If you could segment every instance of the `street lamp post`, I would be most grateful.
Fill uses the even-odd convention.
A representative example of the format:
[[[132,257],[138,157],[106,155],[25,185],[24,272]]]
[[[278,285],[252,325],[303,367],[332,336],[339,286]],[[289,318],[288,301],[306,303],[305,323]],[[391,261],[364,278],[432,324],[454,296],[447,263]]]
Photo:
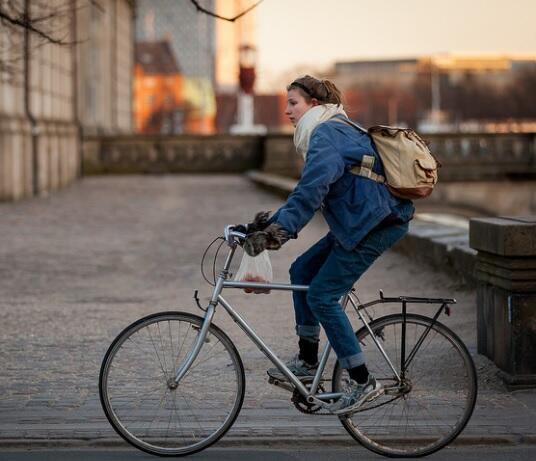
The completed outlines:
[[[437,127],[441,122],[441,104],[440,81],[440,70],[432,61],[431,70],[431,117],[432,121]]]
[[[254,98],[253,100],[255,77],[256,50],[253,46],[247,45],[241,45],[239,52],[239,82],[240,86],[238,94],[237,107],[237,123],[230,128],[231,134],[266,134],[266,127],[263,125],[254,125]]]

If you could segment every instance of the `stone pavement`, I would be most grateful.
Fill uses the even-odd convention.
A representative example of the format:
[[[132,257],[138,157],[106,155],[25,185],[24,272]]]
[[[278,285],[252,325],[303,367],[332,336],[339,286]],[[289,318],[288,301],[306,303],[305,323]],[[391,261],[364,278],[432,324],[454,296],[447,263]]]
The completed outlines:
[[[201,278],[199,267],[202,253],[213,238],[221,234],[226,223],[248,222],[257,210],[275,210],[282,200],[259,189],[242,176],[186,176],[89,177],[50,197],[0,205],[0,446],[35,444],[124,444],[110,427],[100,407],[98,388],[99,365],[110,342],[126,325],[146,314],[169,309],[199,312],[191,297],[196,287],[204,300],[210,295],[210,288]],[[508,392],[499,380],[496,367],[476,352],[476,324],[475,293],[447,276],[401,254],[389,251],[370,269],[357,286],[362,301],[374,299],[381,287],[386,295],[447,296],[458,299],[452,315],[443,319],[469,345],[479,372],[479,396],[475,413],[459,442],[536,442],[536,391]],[[353,443],[336,418],[304,416],[292,407],[287,393],[266,383],[265,370],[270,364],[234,323],[218,312],[215,321],[231,336],[242,356],[248,376],[244,407],[234,426],[220,443],[273,443],[298,437],[305,441],[322,438],[322,442]],[[296,352],[290,293],[277,292],[267,296],[246,295],[234,290],[225,296],[282,358]],[[288,268],[293,259],[326,232],[326,225],[316,217],[295,240],[289,242],[280,252],[273,252],[274,280],[288,282]]]

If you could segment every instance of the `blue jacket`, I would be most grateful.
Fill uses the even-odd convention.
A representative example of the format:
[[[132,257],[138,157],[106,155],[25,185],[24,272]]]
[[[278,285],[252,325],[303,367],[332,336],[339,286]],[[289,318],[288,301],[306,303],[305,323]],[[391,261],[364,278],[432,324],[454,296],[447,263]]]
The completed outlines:
[[[320,209],[332,233],[340,244],[347,250],[351,250],[374,228],[383,222],[395,221],[407,222],[412,218],[414,210],[412,201],[395,198],[384,184],[350,173],[350,169],[360,163],[364,154],[375,156],[374,172],[384,175],[383,167],[369,135],[349,125],[332,119],[318,125],[312,132],[305,164],[299,182],[284,204],[269,220],[279,224],[294,238],[312,218],[315,212]]]

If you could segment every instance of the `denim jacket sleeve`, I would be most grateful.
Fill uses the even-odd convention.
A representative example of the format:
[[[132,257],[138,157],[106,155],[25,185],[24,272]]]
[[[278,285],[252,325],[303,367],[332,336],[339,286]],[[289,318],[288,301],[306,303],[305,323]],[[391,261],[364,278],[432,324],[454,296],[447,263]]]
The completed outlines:
[[[320,208],[325,197],[329,191],[331,185],[343,175],[345,170],[344,160],[334,147],[329,139],[322,131],[320,126],[312,134],[306,160],[300,180],[284,205],[274,214],[270,220],[279,224],[288,231],[291,237],[295,238],[300,231],[312,218],[316,210]]]

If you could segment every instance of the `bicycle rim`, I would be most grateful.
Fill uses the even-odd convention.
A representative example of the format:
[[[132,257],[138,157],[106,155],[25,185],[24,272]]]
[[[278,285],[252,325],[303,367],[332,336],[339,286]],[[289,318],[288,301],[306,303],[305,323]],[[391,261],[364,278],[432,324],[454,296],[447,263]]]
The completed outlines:
[[[439,322],[432,325],[431,319],[416,314],[406,314],[406,358],[410,353],[422,334],[431,328],[408,367],[405,386],[401,388],[393,372],[374,343],[368,331],[364,327],[356,334],[367,359],[367,368],[385,387],[387,393],[376,400],[362,407],[361,411],[340,420],[351,435],[367,448],[377,453],[392,457],[416,457],[428,455],[449,444],[463,429],[471,416],[476,401],[477,381],[474,363],[465,346],[453,332]],[[401,351],[402,315],[397,314],[377,319],[370,326],[399,374]],[[346,370],[341,369],[337,364],[333,377],[334,392],[342,392],[349,379]]]
[[[236,349],[228,337],[216,325],[211,326],[199,355],[175,389],[168,384],[192,348],[203,319],[191,314],[176,312],[167,312],[148,316],[130,325],[112,343],[102,363],[99,384],[101,403],[108,419],[118,434],[131,444],[144,451],[161,456],[178,456],[190,454],[203,449],[215,442],[230,428],[239,412],[244,398],[245,384],[243,365]]]

